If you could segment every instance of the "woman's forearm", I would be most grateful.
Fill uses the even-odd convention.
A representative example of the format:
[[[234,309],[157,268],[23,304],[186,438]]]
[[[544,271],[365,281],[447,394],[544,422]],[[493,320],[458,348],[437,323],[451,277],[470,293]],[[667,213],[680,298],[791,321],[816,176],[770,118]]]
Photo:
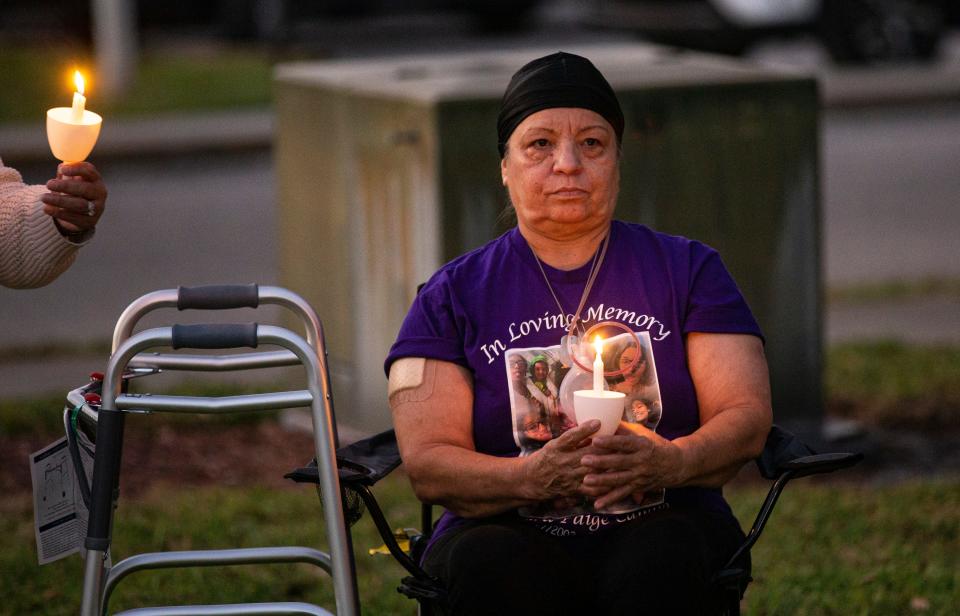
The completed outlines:
[[[403,358],[393,364],[390,374],[390,404],[402,459],[414,490],[421,501],[441,505],[464,517],[492,515],[518,506],[532,499],[523,472],[524,461],[517,458],[500,458],[476,452],[472,436],[472,408],[473,400],[472,379],[465,369],[452,363],[422,358]]]
[[[735,408],[718,414],[692,434],[675,439],[672,443],[680,449],[683,460],[677,480],[677,486],[693,486],[720,487],[735,476],[746,462],[758,456],[762,450],[769,427],[768,415],[761,409],[753,408]]]
[[[19,182],[19,175],[11,169],[0,166],[0,285],[15,288],[35,288],[45,286],[55,279],[73,263],[79,246],[71,243],[58,232],[51,217],[43,213],[39,198],[45,189],[41,186],[27,186]],[[15,177],[17,181],[6,181]]]
[[[768,371],[760,339],[748,335],[690,334],[687,340],[688,361],[699,401],[701,425],[693,434],[672,441],[682,450],[683,460],[680,484],[718,486],[732,478],[745,462],[759,455],[763,448],[772,420]]]
[[[415,491],[421,500],[442,505],[464,517],[488,516],[541,500],[578,494],[586,470],[580,462],[590,438],[599,427],[599,422],[589,422],[566,431],[529,456],[521,457],[498,457],[477,452],[473,440],[472,410],[473,398],[472,382],[466,370],[452,363],[420,358],[403,358],[393,364],[390,375],[390,403],[401,455]]]
[[[421,449],[414,454],[408,454],[404,460],[405,468],[418,499],[426,503],[441,505],[460,516],[468,518],[494,515],[538,500],[524,472],[524,460],[520,458],[500,458],[479,453],[456,446],[439,444]]]

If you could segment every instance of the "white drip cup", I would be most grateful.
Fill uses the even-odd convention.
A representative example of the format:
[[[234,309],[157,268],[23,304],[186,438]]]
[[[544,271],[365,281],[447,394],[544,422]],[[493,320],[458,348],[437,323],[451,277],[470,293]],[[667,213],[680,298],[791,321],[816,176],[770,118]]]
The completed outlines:
[[[85,110],[79,121],[74,120],[72,107],[59,107],[48,110],[46,123],[48,142],[54,156],[63,162],[77,162],[85,160],[96,144],[102,123],[101,116],[93,112]]]
[[[599,419],[602,425],[596,435],[611,435],[615,432],[624,413],[625,394],[621,392],[602,390],[604,391],[591,390],[579,390],[574,392],[574,411],[577,423],[581,424],[592,419]]]

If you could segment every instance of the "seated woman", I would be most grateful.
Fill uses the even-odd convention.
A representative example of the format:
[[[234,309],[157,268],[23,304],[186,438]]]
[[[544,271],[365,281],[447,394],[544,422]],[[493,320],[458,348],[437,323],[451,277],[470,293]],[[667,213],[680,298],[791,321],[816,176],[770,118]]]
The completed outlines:
[[[708,614],[709,580],[744,537],[723,496],[720,487],[761,450],[771,422],[768,375],[759,328],[716,252],[700,243],[613,219],[619,188],[619,159],[625,119],[613,90],[588,59],[562,52],[531,61],[514,75],[503,97],[498,126],[502,180],[516,214],[517,228],[442,267],[417,295],[386,361],[393,419],[405,467],[419,499],[446,507],[424,556],[424,567],[445,582],[451,614]],[[605,314],[648,315],[665,328],[652,343],[663,411],[656,434],[638,422],[624,421],[614,436],[596,436],[597,420],[571,427],[528,455],[518,456],[523,423],[511,416],[511,373],[505,356],[512,348],[559,350],[561,337],[590,325],[603,306]],[[664,502],[605,514],[608,506],[665,489]],[[591,512],[556,516],[542,513],[587,496]],[[555,326],[535,328],[507,344],[512,324],[535,319]],[[491,359],[483,350],[506,347],[507,351]]]

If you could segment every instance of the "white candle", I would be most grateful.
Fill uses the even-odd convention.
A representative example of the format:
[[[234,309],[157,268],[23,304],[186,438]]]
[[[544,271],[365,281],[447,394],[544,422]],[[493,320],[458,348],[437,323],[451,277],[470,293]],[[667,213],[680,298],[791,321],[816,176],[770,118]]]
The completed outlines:
[[[603,391],[604,387],[603,386],[604,366],[602,358],[602,353],[603,341],[601,337],[597,335],[594,342],[596,353],[595,359],[593,365],[593,391]]]
[[[82,123],[85,107],[85,98],[83,94],[84,90],[84,81],[82,76],[79,71],[75,71],[74,79],[77,89],[73,96],[72,107],[72,120],[77,123]]]

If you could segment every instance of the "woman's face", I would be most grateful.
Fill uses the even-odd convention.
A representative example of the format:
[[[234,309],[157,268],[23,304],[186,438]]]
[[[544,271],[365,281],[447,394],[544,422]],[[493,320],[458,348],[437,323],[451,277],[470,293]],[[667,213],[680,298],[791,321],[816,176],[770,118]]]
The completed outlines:
[[[636,421],[641,423],[646,422],[649,416],[649,409],[642,400],[634,400],[631,405],[631,410]]]
[[[521,381],[525,379],[527,370],[527,362],[522,359],[515,359],[510,363],[511,373],[511,378],[515,381]]]
[[[624,349],[619,358],[618,365],[618,370],[626,370],[637,356],[637,349],[632,346]],[[646,365],[642,355],[639,360],[630,371],[624,374],[625,378],[639,377],[644,373]]]
[[[548,367],[546,363],[542,362],[538,362],[534,364],[533,372],[534,380],[541,381],[545,381],[548,375]]]
[[[581,108],[551,108],[531,114],[519,124],[508,140],[507,152],[501,163],[502,181],[515,208],[521,231],[532,231],[558,239],[565,239],[606,226],[612,218],[619,189],[618,147],[615,134],[610,124],[600,114]]]

